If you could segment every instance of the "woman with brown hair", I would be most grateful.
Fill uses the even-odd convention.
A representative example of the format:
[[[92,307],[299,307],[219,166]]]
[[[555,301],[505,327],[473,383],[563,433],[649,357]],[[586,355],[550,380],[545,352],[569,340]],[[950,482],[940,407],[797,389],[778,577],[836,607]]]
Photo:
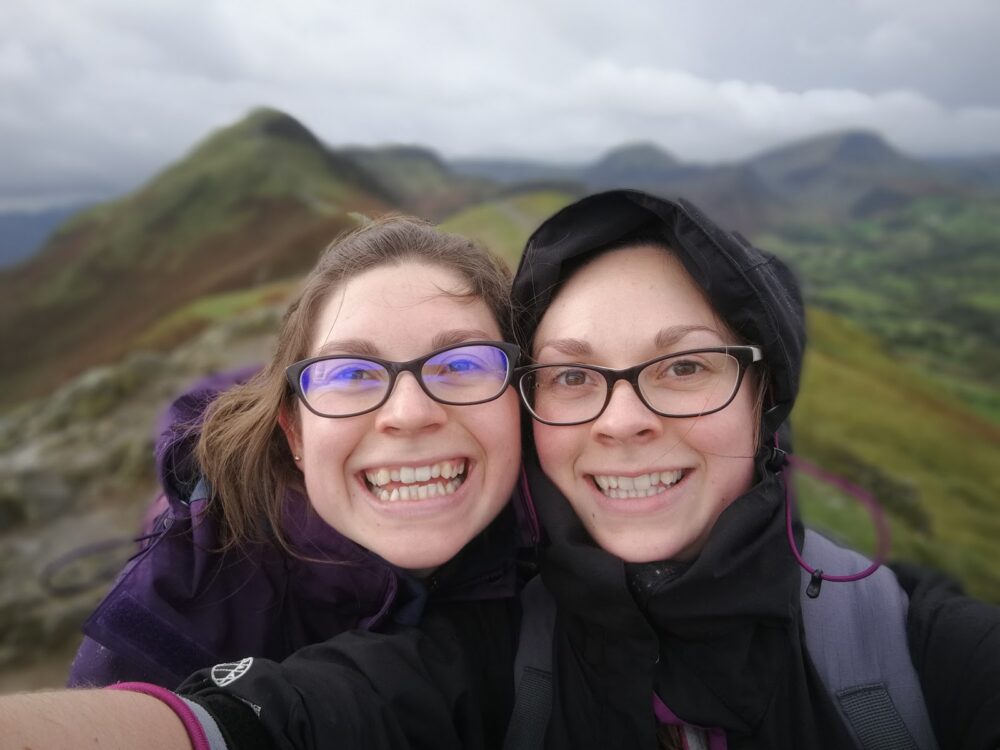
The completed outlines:
[[[156,453],[165,506],[150,538],[85,625],[86,637],[72,668],[70,686],[98,686],[132,679],[172,687],[196,669],[244,657],[280,658],[350,628],[379,629],[396,622],[417,623],[426,600],[454,595],[492,599],[515,594],[514,551],[527,526],[527,516],[505,507],[513,491],[519,464],[518,400],[507,384],[518,353],[509,342],[509,273],[502,261],[468,240],[410,218],[387,218],[361,227],[328,246],[285,315],[273,358],[246,382],[214,377],[176,401]]]

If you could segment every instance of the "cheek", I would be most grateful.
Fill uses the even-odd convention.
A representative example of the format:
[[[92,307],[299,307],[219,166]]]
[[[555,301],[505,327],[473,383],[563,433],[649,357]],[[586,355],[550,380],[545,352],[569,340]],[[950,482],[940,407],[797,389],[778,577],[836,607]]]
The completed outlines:
[[[475,422],[475,431],[480,437],[479,441],[491,463],[501,467],[511,466],[519,468],[521,457],[520,408],[517,396],[509,388],[507,393],[498,399],[481,407]],[[475,409],[476,407],[457,407]]]
[[[703,420],[693,427],[687,438],[688,445],[702,454],[709,470],[709,479],[725,504],[747,491],[753,483],[756,432],[750,399],[739,399],[724,410]]]
[[[555,482],[566,493],[564,483],[572,477],[574,464],[579,453],[577,446],[579,428],[565,426],[557,427],[534,422],[533,429],[535,446],[541,467],[546,475]]]
[[[366,431],[364,425],[356,425],[352,422],[365,420],[365,416],[341,420],[325,419],[311,415],[302,417],[300,434],[302,442],[303,468],[309,484],[318,483],[324,485],[343,482],[345,475],[345,463],[360,442]]]

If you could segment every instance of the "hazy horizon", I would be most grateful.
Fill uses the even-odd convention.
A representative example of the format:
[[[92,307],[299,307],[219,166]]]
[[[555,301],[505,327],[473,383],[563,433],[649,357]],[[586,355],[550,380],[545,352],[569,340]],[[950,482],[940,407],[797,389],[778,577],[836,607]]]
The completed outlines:
[[[595,0],[455,4],[431,0],[416,5],[394,0],[335,6],[318,0],[290,0],[278,10],[262,2],[158,0],[138,6],[121,0],[41,1],[0,6],[0,155],[0,205],[44,207],[123,194],[182,156],[210,131],[234,122],[255,106],[272,106],[295,116],[329,145],[415,144],[452,158],[532,159],[561,163],[583,163],[624,142],[651,142],[685,161],[712,163],[742,159],[777,145],[836,130],[875,130],[896,148],[920,158],[1000,155],[1000,80],[993,34],[1000,25],[1000,4],[987,0],[957,0],[947,6],[927,0],[846,0],[832,5],[779,0],[749,5],[738,0],[639,0],[613,8]]]

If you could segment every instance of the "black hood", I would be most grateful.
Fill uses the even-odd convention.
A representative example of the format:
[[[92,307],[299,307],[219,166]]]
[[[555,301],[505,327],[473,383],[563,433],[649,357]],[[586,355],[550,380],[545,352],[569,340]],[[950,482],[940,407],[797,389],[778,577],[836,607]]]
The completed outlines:
[[[765,438],[771,436],[790,414],[798,390],[805,342],[804,311],[798,282],[788,266],[771,254],[755,247],[738,234],[721,229],[690,203],[682,199],[668,200],[634,190],[616,190],[589,196],[565,208],[544,222],[528,240],[512,288],[515,331],[522,346],[527,352],[538,323],[562,282],[587,258],[634,238],[659,238],[672,248],[722,319],[747,342],[761,346],[770,381],[769,396],[763,427]]]

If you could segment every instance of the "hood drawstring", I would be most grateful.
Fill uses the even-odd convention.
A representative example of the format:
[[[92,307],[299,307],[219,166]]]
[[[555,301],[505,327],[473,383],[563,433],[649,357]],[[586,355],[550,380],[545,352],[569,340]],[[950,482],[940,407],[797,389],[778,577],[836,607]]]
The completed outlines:
[[[811,566],[804,560],[798,548],[793,534],[792,511],[794,496],[791,486],[791,471],[784,474],[787,541],[798,564],[812,577],[805,593],[812,599],[819,596],[823,581],[840,582],[854,582],[870,576],[883,564],[891,545],[891,533],[882,507],[870,492],[806,460],[787,454],[778,447],[776,438],[768,462],[768,466],[779,458],[782,462],[779,467],[787,463],[790,467],[804,472],[851,495],[865,505],[874,520],[876,540],[876,551],[870,566],[859,572],[847,575],[832,575]]]

